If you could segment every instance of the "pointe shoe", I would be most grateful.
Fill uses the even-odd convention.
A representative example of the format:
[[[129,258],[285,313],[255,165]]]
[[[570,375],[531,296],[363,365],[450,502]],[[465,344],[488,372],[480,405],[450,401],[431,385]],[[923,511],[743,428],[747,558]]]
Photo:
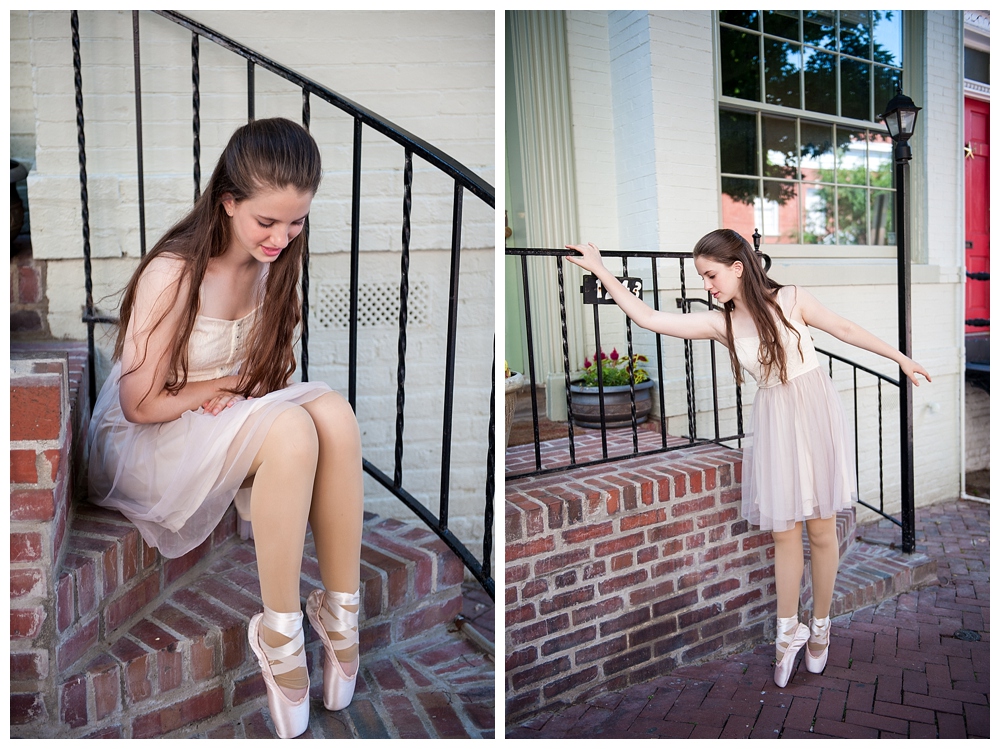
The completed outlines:
[[[263,614],[257,614],[251,618],[248,630],[249,643],[259,662],[265,683],[270,713],[278,738],[294,738],[305,732],[309,725],[309,691],[307,686],[304,695],[297,700],[293,700],[287,696],[275,682],[271,664],[263,649],[259,635]],[[303,666],[305,660],[304,647],[304,634],[299,623],[297,635],[280,632],[293,638],[289,643],[273,650],[279,651],[282,657],[287,658],[301,649],[301,661]],[[292,667],[298,667],[298,661],[292,661]]]
[[[343,605],[355,605],[360,603],[359,593],[349,594],[326,591],[316,589],[308,596],[306,607],[306,613],[324,648],[324,704],[327,710],[334,711],[346,708],[353,698],[359,665],[359,658],[355,658],[353,674],[349,675],[344,671],[344,666],[336,656],[336,650],[346,649],[359,643],[357,627],[358,614],[344,609]],[[321,618],[323,612],[326,596],[330,596],[337,612],[336,617],[329,616]],[[328,624],[331,631],[335,631],[344,635],[345,639],[331,641],[327,631]]]
[[[794,669],[795,661],[798,652],[806,643],[809,637],[809,628],[795,619],[795,625],[786,631],[779,620],[776,646],[786,645],[775,666],[774,681],[780,688],[784,688],[787,684]]]
[[[813,653],[807,645],[805,649],[805,663],[807,670],[811,673],[819,674],[824,670],[827,662],[829,651],[830,617],[823,619],[812,619],[810,623],[810,631],[809,644],[823,645],[823,649],[818,655]]]

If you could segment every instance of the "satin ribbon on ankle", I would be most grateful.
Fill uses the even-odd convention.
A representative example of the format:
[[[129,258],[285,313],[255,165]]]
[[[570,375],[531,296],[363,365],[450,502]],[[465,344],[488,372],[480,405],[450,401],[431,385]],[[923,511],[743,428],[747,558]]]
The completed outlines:
[[[291,638],[286,644],[274,647],[268,645],[262,636],[259,642],[268,659],[272,674],[276,677],[289,673],[297,669],[303,669],[303,676],[295,683],[282,685],[289,689],[300,689],[308,687],[308,676],[302,624],[303,615],[301,611],[288,613],[276,612],[265,606],[262,621],[263,626],[275,633]]]
[[[342,651],[359,644],[358,621],[359,617],[357,611],[350,611],[345,606],[360,606],[360,591],[351,594],[331,591],[326,591],[324,603],[320,610],[320,619],[327,633],[335,632],[341,635],[343,639],[330,638],[331,644],[335,651]]]

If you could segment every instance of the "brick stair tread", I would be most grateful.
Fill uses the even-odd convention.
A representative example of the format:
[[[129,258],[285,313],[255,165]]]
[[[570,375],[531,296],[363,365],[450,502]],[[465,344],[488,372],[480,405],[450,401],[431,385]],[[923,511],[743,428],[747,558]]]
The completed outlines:
[[[266,705],[263,681],[245,636],[249,617],[262,610],[253,542],[235,537],[235,518],[228,515],[214,536],[188,557],[167,561],[145,545],[133,526],[116,513],[81,505],[71,524],[69,547],[59,578],[65,601],[60,619],[62,638],[58,656],[63,724],[74,735],[99,735],[127,724],[129,737],[156,736],[230,712],[262,709]],[[461,611],[462,564],[430,530],[399,521],[366,515],[362,554],[361,648],[368,659],[383,649],[453,620]],[[306,540],[301,593],[303,597],[322,584],[311,533]],[[322,683],[322,651],[306,620],[307,655],[315,684]],[[78,593],[89,585],[99,588],[89,601]]]
[[[835,586],[831,612],[832,617],[841,616],[926,585],[937,583],[937,562],[923,553],[906,554],[901,551],[881,544],[869,543],[856,539],[848,554],[842,557]]]

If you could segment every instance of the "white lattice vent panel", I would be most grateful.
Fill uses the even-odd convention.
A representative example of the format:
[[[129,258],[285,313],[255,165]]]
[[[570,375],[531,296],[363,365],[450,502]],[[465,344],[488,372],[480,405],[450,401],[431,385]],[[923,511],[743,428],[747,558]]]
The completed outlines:
[[[399,327],[399,282],[359,282],[358,327]],[[348,329],[350,319],[350,284],[319,284],[310,300],[310,322],[326,329]],[[409,284],[407,302],[407,327],[428,325],[429,313],[429,294],[426,282],[417,281]]]

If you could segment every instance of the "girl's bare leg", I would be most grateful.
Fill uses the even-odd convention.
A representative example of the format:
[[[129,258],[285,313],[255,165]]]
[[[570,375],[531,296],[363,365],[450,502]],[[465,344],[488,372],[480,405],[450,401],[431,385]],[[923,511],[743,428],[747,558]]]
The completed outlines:
[[[801,523],[797,523],[791,530],[780,532],[772,532],[775,544],[775,574],[777,594],[777,618],[797,617],[801,582],[804,566]]]
[[[801,523],[796,523],[791,530],[780,532],[772,532],[775,544],[775,574],[777,594],[776,661],[774,678],[779,687],[785,688],[794,667],[796,654],[807,641],[809,629],[804,625],[799,623],[798,614],[801,581],[804,565]]]
[[[313,421],[319,444],[319,458],[315,476],[309,522],[314,536],[323,584],[327,591],[353,594],[360,589],[360,559],[363,516],[363,484],[360,431],[354,414],[348,401],[337,393],[330,393],[303,405]],[[355,646],[336,651],[337,658],[344,663],[352,663],[357,657],[359,649]],[[329,631],[330,640],[345,639],[339,631]],[[345,605],[346,610],[356,614],[359,605]]]
[[[265,607],[279,613],[301,613],[300,588],[299,584],[306,528],[311,504],[319,450],[317,433],[310,415],[300,407],[293,406],[282,412],[274,421],[248,472],[253,476],[251,499],[251,513],[262,599]],[[304,666],[275,679],[288,695],[295,699],[308,682]],[[291,638],[261,626],[260,631],[264,644],[273,648],[286,644]]]
[[[805,521],[811,549],[811,566],[813,597],[813,619],[826,619],[830,614],[832,599],[839,562],[839,547],[836,531],[836,518],[816,519]],[[810,642],[808,647],[815,652],[821,652],[826,646]]]

